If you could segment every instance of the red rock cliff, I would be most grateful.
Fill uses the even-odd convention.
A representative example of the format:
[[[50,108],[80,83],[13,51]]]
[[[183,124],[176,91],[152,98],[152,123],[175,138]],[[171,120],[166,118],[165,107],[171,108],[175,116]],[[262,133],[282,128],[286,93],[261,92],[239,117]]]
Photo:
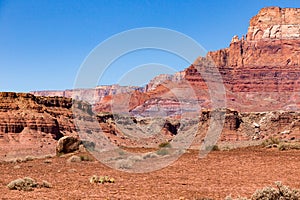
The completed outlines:
[[[212,59],[221,74],[227,90],[228,105],[237,109],[252,111],[260,111],[266,109],[274,110],[279,109],[284,109],[294,105],[299,106],[300,79],[300,8],[289,8],[269,7],[263,9],[255,16],[250,20],[250,24],[247,35],[240,39],[236,36],[234,36],[228,48],[208,53],[207,57]],[[194,64],[185,70],[187,73],[186,79],[190,81],[197,89],[204,85],[200,75],[195,68],[199,62],[197,59]]]

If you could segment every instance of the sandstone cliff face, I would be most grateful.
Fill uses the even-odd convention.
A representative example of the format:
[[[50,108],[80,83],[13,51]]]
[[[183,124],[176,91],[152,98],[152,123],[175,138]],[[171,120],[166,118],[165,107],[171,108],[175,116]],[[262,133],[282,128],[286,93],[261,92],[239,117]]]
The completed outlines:
[[[1,92],[0,95],[0,150],[0,159],[2,156],[11,157],[16,155],[20,156],[24,154],[31,155],[44,155],[48,153],[54,153],[54,147],[56,140],[65,135],[76,135],[76,130],[72,120],[73,116],[71,108],[72,106],[72,99],[60,97],[36,97],[31,94],[23,93]],[[5,155],[1,154],[6,151]]]
[[[208,53],[207,58],[211,59],[219,70],[227,91],[227,102],[229,107],[245,111],[269,111],[281,109],[298,109],[300,104],[298,96],[300,83],[299,79],[300,75],[300,24],[299,17],[300,9],[289,8],[283,9],[276,7],[269,7],[261,10],[256,16],[251,19],[247,35],[240,39],[236,36],[234,36],[228,48]],[[200,73],[195,68],[199,64],[199,59],[185,71],[187,72],[185,78],[193,83],[196,89],[206,89]]]
[[[248,28],[247,41],[267,39],[299,39],[300,35],[300,9],[290,8],[284,8],[284,9],[277,7],[267,7],[269,8],[264,8],[260,10],[259,14],[251,19],[249,29]]]

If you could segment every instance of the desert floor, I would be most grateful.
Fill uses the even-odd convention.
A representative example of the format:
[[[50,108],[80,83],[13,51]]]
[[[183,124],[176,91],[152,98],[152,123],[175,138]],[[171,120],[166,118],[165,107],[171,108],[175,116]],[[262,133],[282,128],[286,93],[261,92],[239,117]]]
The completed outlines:
[[[1,199],[200,199],[204,197],[216,199],[222,199],[231,194],[232,197],[237,197],[238,195],[250,197],[255,190],[266,186],[273,185],[275,181],[282,181],[284,184],[294,188],[300,188],[300,151],[293,150],[285,151],[280,151],[276,149],[265,149],[261,147],[252,147],[248,148],[238,149],[227,151],[215,151],[210,153],[206,158],[198,159],[198,151],[191,151],[185,154],[173,164],[161,170],[148,173],[144,173],[138,174],[123,172],[109,168],[97,161],[84,161],[76,163],[67,163],[67,157],[57,157],[41,159],[18,163],[0,163],[0,195]],[[5,186],[12,180],[27,176],[35,179],[38,181],[46,180],[52,184],[53,188],[39,188],[32,191],[24,191],[10,190]],[[88,179],[94,175],[107,175],[116,179],[116,183],[96,184],[91,184]],[[51,160],[50,163],[44,160]]]

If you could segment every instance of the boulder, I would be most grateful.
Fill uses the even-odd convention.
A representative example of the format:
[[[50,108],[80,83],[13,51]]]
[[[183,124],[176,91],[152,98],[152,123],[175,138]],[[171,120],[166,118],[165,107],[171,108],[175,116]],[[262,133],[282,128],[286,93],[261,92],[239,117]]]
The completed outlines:
[[[77,138],[70,136],[65,136],[61,138],[58,141],[56,148],[56,152],[57,154],[66,153],[70,153],[78,150],[81,143]]]

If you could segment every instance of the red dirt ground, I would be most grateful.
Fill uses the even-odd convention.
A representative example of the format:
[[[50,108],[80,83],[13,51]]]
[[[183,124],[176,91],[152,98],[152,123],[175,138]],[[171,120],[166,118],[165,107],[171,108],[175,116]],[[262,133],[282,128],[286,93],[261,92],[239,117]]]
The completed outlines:
[[[255,190],[266,186],[273,185],[275,181],[282,181],[284,184],[294,188],[300,188],[300,151],[293,150],[287,151],[280,151],[276,149],[265,149],[258,147],[252,147],[227,151],[218,151],[212,152],[206,157],[202,159],[198,159],[198,152],[194,151],[184,154],[181,158],[171,165],[161,170],[149,173],[137,174],[122,172],[111,169],[100,163],[95,161],[86,161],[78,163],[66,163],[67,158],[56,157],[51,159],[52,163],[45,163],[45,159],[40,159],[19,163],[4,163],[0,164],[0,195],[1,199],[173,199],[198,199],[205,197],[216,199],[222,199],[231,194],[234,198],[239,195],[250,197]],[[45,180],[51,183],[54,187],[48,189],[46,188],[37,189],[27,192],[21,191],[9,190],[5,187],[9,182],[15,179],[25,177],[26,175],[39,181]],[[89,183],[89,178],[94,174],[99,176],[106,175],[115,178],[116,183],[96,184]],[[14,168],[15,165],[20,165],[19,169]]]

